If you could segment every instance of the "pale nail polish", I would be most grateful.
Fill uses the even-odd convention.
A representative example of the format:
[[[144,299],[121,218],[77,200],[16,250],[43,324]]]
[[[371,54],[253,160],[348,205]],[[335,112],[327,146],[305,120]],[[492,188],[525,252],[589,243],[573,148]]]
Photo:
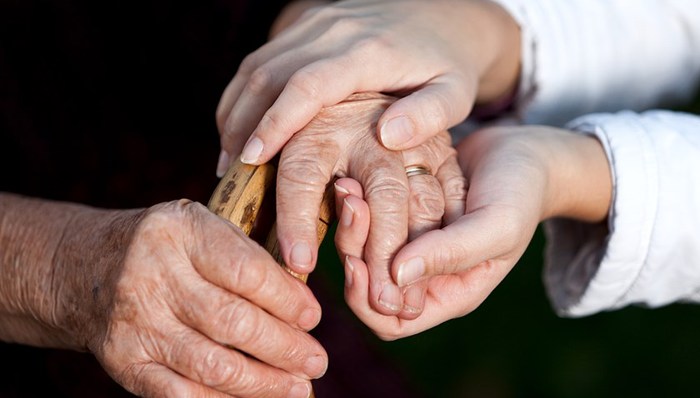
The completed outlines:
[[[415,134],[413,124],[407,116],[400,116],[389,120],[383,124],[380,130],[380,136],[382,144],[389,149],[398,149],[402,145],[412,139]]]
[[[251,164],[255,163],[259,158],[263,150],[263,142],[257,137],[252,137],[247,143],[244,148],[241,155],[240,159],[242,163]]]
[[[403,263],[399,267],[397,278],[397,283],[401,286],[405,286],[410,284],[418,280],[424,275],[425,271],[425,266],[423,258],[419,257],[414,257]]]
[[[230,155],[225,150],[221,150],[220,155],[218,160],[216,174],[218,178],[222,178],[228,169],[230,160]]]

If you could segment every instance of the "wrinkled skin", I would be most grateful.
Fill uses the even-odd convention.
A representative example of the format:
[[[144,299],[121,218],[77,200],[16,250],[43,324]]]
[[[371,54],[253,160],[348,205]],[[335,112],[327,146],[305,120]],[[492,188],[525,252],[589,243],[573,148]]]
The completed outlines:
[[[426,231],[437,228],[463,214],[465,184],[448,133],[444,132],[418,148],[396,152],[385,149],[379,142],[374,132],[378,118],[395,99],[383,95],[366,93],[355,95],[343,103],[325,109],[287,144],[280,157],[277,187],[278,236],[285,260],[296,272],[309,273],[315,263],[317,242],[315,222],[326,185],[336,177],[353,177],[364,186],[363,198],[367,201],[373,222],[363,254],[369,266],[370,289],[368,303],[376,311],[382,314],[408,319],[416,318],[422,311],[424,299],[424,285],[416,284],[400,290],[390,275],[390,265],[397,250],[410,240]],[[424,165],[434,174],[406,177],[405,167],[413,164]]]
[[[225,396],[248,397],[261,396],[285,396],[296,383],[308,388],[308,378],[320,376],[325,370],[327,359],[322,347],[305,332],[320,320],[320,308],[308,289],[282,270],[263,249],[245,237],[240,230],[215,216],[199,204],[182,201],[154,207],[146,213],[135,230],[128,250],[102,291],[109,299],[104,335],[93,342],[93,350],[106,369],[115,379],[134,392],[149,396]],[[318,362],[309,369],[303,368],[309,358],[316,358]]]
[[[390,340],[418,333],[450,319],[466,315],[478,307],[512,269],[527,248],[539,222],[552,217],[565,217],[592,223],[604,221],[609,211],[612,185],[608,163],[601,145],[594,137],[575,134],[564,130],[538,126],[480,130],[459,143],[458,152],[469,187],[464,214],[442,228],[426,232],[399,250],[392,264],[392,275],[402,287],[417,283],[427,285],[424,313],[417,319],[407,320],[378,314],[366,305],[368,286],[368,269],[363,257],[371,219],[367,202],[363,201],[363,187],[357,181],[347,178],[336,182],[343,188],[335,193],[341,221],[335,236],[339,253],[345,260],[346,300],[358,317],[383,338]],[[423,271],[410,277],[405,268],[409,260],[421,258]]]
[[[0,318],[0,338],[5,341],[48,347],[68,348],[92,352],[111,376],[128,390],[145,397],[203,396],[208,397],[306,397],[310,390],[310,379],[320,377],[327,367],[327,356],[321,345],[306,332],[320,321],[321,309],[310,290],[280,267],[262,247],[247,238],[237,227],[213,214],[200,204],[184,200],[160,204],[145,210],[103,210],[77,205],[32,199],[0,193]]]

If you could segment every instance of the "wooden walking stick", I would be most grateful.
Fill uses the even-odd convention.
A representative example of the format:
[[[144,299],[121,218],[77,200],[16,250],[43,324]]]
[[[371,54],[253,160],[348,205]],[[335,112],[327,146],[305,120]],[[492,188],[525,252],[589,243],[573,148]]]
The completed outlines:
[[[271,203],[270,199],[274,197],[275,167],[269,164],[265,164],[258,166],[250,166],[237,161],[230,168],[219,183],[211,197],[208,206],[211,211],[233,223],[250,236],[263,236],[265,249],[269,252],[282,267],[299,279],[306,283],[308,275],[298,274],[292,271],[285,265],[280,252],[274,222],[267,223],[259,222],[259,217],[274,215],[274,207],[264,215],[259,212],[266,203]],[[330,187],[325,192],[317,225],[318,242],[322,241],[334,216],[333,191]],[[315,397],[312,391],[311,397]]]

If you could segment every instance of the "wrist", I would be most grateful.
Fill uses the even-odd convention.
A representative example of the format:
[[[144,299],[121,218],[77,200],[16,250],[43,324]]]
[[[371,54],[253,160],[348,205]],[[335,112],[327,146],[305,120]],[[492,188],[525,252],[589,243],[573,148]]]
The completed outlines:
[[[612,180],[610,168],[603,146],[596,137],[560,130],[558,137],[553,142],[553,146],[549,158],[549,176],[548,197],[551,204],[542,218],[559,217],[571,218],[585,222],[601,222],[607,218],[612,199]]]
[[[139,211],[120,212],[94,209],[86,206],[26,198],[8,194],[0,194],[0,242],[2,250],[0,254],[0,340],[38,346],[86,350],[90,339],[99,323],[95,321],[105,316],[99,287],[116,267],[111,263],[126,246],[130,220],[136,218]]]
[[[50,325],[68,337],[67,343],[73,345],[72,349],[89,350],[99,344],[101,337],[105,335],[109,313],[114,295],[114,285],[138,223],[146,211],[142,209],[126,210],[106,210],[90,208],[83,208],[65,227],[63,238],[54,256],[52,267],[55,273],[51,288],[54,293],[55,301]]]

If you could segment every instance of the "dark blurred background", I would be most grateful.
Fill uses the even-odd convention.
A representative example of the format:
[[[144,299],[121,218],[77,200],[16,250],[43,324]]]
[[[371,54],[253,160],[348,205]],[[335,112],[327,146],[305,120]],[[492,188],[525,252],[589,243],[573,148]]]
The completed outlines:
[[[0,0],[0,190],[112,208],[142,207],[183,197],[206,203],[216,184],[214,171],[219,150],[214,115],[219,96],[243,57],[264,43],[269,25],[286,1],[209,0],[189,3],[158,0],[110,2],[66,0]],[[331,361],[327,376],[316,383],[317,397],[618,397],[697,396],[697,360],[700,356],[700,306],[675,305],[653,310],[630,308],[580,319],[561,319],[554,315],[544,295],[541,279],[543,237],[540,231],[522,261],[479,309],[469,316],[451,321],[421,335],[389,343],[380,341],[355,319],[342,301],[342,269],[329,239],[322,246],[321,263],[309,282],[324,306],[324,319],[314,333],[328,349]],[[125,397],[130,395],[109,379],[89,354],[0,344],[0,397]]]

